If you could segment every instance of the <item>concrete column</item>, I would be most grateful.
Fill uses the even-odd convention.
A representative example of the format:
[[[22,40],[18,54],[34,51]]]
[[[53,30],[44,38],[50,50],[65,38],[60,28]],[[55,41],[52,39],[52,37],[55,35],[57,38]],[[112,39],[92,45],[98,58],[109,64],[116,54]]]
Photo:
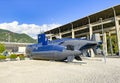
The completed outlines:
[[[60,28],[58,28],[59,30],[59,38],[61,39],[62,38],[62,34]]]
[[[88,25],[89,29],[89,39],[91,39],[93,34],[92,28],[91,24]]]
[[[119,55],[120,57],[120,29],[119,22],[115,16],[115,25],[116,31],[117,37],[116,35],[117,39],[117,42]]]
[[[103,33],[103,50],[106,56],[108,55],[107,48],[107,42],[106,33]]]
[[[91,41],[93,33],[91,24],[90,23],[90,18],[88,16],[88,21],[89,25],[88,23],[89,33],[89,38]],[[95,57],[95,52],[94,54],[93,49],[91,49],[89,50],[90,54],[91,57]]]
[[[75,32],[74,34],[73,24],[71,22],[71,26],[72,38],[75,38]]]
[[[91,41],[93,33],[91,24],[88,24],[89,32],[89,38]],[[91,57],[95,57],[95,52],[94,54],[93,49],[90,49],[90,53]]]
[[[72,31],[72,38],[75,38],[75,34],[73,28]]]
[[[114,8],[111,9],[113,9],[114,17],[115,25],[116,31],[117,37],[116,35],[117,39],[118,49],[119,55],[120,57],[120,30],[119,21],[117,17],[116,16],[116,12]]]
[[[62,37],[62,33],[59,33],[59,37],[61,40]]]
[[[111,38],[111,33],[109,31],[109,39],[110,47],[111,57],[113,55],[113,51]]]
[[[88,15],[87,19],[88,17],[88,22],[89,34],[89,39],[91,39],[93,34],[92,27],[90,23],[90,17]]]

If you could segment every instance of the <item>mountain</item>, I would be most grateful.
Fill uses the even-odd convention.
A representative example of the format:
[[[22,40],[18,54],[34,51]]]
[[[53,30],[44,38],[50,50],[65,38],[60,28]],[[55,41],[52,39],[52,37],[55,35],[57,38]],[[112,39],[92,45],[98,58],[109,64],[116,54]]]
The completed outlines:
[[[8,30],[0,29],[0,42],[8,42],[8,41],[12,42],[25,43],[36,43],[37,41],[26,34],[21,34],[12,32]]]

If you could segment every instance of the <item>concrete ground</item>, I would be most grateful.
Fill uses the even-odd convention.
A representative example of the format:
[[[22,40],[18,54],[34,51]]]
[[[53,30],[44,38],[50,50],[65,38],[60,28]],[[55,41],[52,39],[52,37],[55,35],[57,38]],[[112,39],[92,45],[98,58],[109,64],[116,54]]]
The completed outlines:
[[[104,63],[104,59],[102,58],[84,58],[82,62],[75,61],[72,63],[59,62],[51,61],[32,60],[28,60],[19,61],[21,60],[16,61],[12,61],[0,62],[0,83],[120,83],[120,58],[107,58],[107,63]]]

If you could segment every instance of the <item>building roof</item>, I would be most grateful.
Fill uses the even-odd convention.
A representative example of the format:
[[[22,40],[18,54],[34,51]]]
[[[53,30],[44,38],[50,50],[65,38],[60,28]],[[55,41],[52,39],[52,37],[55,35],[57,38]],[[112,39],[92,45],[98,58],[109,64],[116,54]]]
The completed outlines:
[[[118,5],[113,7],[112,7],[104,10],[91,15],[89,15],[87,16],[74,21],[61,26],[55,28],[51,30],[44,32],[48,34],[52,33],[50,34],[54,34],[67,30],[69,27],[69,29],[72,28],[71,24],[73,24],[73,28],[80,27],[78,26],[83,26],[88,24],[90,23],[88,22],[93,23],[100,20],[101,17],[103,20],[106,19],[113,17],[114,17],[113,8],[115,9],[116,15],[117,16],[119,16],[120,14],[120,5]]]

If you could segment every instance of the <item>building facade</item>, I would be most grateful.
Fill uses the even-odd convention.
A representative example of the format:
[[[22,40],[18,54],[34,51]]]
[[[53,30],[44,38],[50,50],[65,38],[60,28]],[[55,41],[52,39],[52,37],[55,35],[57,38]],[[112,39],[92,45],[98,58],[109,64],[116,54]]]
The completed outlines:
[[[53,29],[45,32],[47,34],[51,34],[50,37],[50,39],[52,39],[56,36],[59,36],[59,38],[73,38],[88,37],[86,38],[91,39],[92,35],[92,34],[97,33],[103,34],[102,35],[103,45],[103,49],[105,52],[107,56],[108,51],[107,53],[107,51],[108,47],[107,49],[107,43],[106,34],[109,34],[109,38],[112,34],[115,34],[117,39],[118,51],[120,54],[120,5],[119,5],[112,7],[102,11],[96,13],[85,17],[72,22],[68,23],[64,25]]]

